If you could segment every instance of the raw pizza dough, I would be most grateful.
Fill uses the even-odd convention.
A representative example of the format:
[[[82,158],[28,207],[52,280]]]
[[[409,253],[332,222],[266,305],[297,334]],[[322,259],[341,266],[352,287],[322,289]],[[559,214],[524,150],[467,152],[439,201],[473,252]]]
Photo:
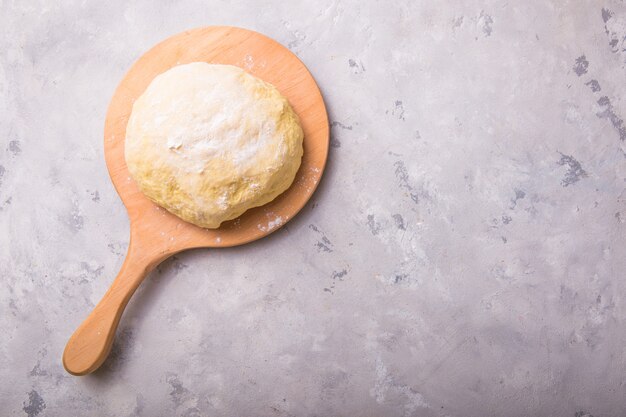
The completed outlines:
[[[157,76],[134,104],[126,131],[125,156],[129,171],[142,192],[151,200],[184,220],[205,228],[217,228],[224,221],[236,218],[249,209],[270,202],[290,186],[300,165],[303,152],[303,132],[297,116],[288,102],[275,87],[234,66],[196,62],[175,67]]]

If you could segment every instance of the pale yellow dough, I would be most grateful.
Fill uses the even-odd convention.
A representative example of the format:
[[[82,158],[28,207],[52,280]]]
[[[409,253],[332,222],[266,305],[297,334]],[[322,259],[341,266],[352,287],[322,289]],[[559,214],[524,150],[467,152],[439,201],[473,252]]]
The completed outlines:
[[[157,76],[134,104],[126,130],[125,157],[130,173],[141,190],[148,198],[184,220],[205,228],[217,228],[224,221],[236,218],[249,209],[270,202],[290,186],[300,165],[303,152],[303,132],[297,116],[288,102],[275,87],[234,66],[209,64],[198,62],[175,67]]]

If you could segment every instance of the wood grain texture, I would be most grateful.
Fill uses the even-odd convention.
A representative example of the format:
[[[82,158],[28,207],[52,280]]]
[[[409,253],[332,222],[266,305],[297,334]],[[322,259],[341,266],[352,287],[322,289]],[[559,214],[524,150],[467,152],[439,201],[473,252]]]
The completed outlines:
[[[131,238],[126,259],[118,276],[101,301],[71,337],[63,354],[63,365],[68,372],[75,375],[83,375],[94,371],[103,363],[111,348],[117,326],[127,303],[145,276],[158,264],[171,255],[186,249],[202,247],[229,247],[251,242],[273,232],[294,216],[307,202],[316,188],[325,167],[329,143],[329,125],[324,102],[316,83],[302,62],[284,46],[259,33],[234,27],[208,27],[188,31],[171,37],[152,48],[134,64],[119,85],[111,101],[105,121],[104,142],[106,163],[113,182],[127,209],[130,218]],[[177,65],[198,61],[235,65],[272,84],[286,97],[300,118],[304,134],[304,154],[301,166],[292,185],[287,191],[265,206],[249,210],[237,219],[224,223],[216,230],[204,229],[186,222],[155,205],[141,193],[129,174],[124,157],[124,144],[126,127],[134,102],[157,75]]]

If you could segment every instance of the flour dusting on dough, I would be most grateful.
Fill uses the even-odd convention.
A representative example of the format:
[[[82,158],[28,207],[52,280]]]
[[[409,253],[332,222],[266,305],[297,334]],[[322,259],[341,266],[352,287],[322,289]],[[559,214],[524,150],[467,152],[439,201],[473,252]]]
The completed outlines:
[[[228,204],[228,194],[227,192],[223,192],[219,197],[217,201],[217,205],[222,208],[227,208]]]
[[[171,137],[169,139],[168,137],[167,145],[169,149],[174,150],[179,149],[182,145],[182,140],[179,139],[181,138]]]
[[[248,209],[266,204],[289,188],[301,163],[303,132],[297,116],[288,102],[276,88],[236,67],[228,65],[215,65],[196,62],[175,67],[156,77],[135,103],[127,127],[125,149],[126,160],[130,173],[141,190],[152,201],[185,220],[202,227],[217,228],[224,221],[238,217]],[[250,70],[255,65],[254,58],[247,54],[242,66]]]

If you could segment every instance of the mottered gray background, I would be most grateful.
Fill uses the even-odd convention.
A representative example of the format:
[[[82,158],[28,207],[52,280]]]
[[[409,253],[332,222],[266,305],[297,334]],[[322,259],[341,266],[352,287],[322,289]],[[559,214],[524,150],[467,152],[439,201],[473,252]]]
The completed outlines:
[[[626,4],[621,0],[583,1],[327,1],[16,1],[0,0],[0,412],[4,416],[450,416],[626,416],[626,102]],[[332,134],[328,168],[318,191],[302,213],[269,238],[237,248],[185,252],[163,263],[142,285],[123,317],[111,357],[96,374],[79,378],[66,374],[60,359],[67,338],[100,298],[120,268],[128,242],[128,219],[108,176],[103,157],[102,132],[106,107],[121,76],[142,53],[164,38],[187,29],[207,25],[236,25],[259,31],[283,43],[304,61],[318,82],[328,107]]]

